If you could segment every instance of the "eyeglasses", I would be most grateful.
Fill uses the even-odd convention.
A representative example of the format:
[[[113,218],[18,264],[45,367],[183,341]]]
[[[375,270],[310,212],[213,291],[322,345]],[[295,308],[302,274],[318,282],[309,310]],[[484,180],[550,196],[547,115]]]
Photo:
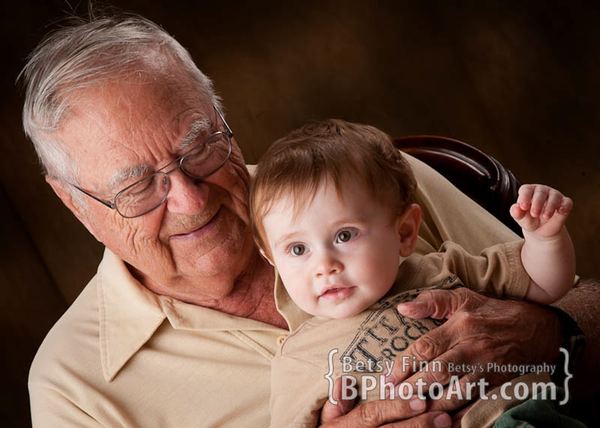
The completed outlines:
[[[160,206],[166,200],[171,184],[169,174],[178,169],[194,180],[202,180],[216,172],[229,158],[231,154],[233,133],[219,110],[214,108],[226,130],[215,132],[199,144],[193,146],[190,150],[150,175],[124,188],[115,195],[112,201],[102,199],[77,185],[71,184],[76,189],[111,209],[115,209],[123,218],[134,218],[144,215]]]

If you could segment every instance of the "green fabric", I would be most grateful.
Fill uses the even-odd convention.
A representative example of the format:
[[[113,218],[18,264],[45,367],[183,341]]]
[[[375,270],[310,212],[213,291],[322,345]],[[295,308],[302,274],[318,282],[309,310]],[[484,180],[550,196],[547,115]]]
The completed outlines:
[[[549,400],[538,400],[530,399],[514,407],[507,411],[498,418],[494,424],[494,428],[511,428],[515,427],[522,428],[583,428],[587,427],[583,423],[563,414],[559,410],[560,406],[556,402]]]

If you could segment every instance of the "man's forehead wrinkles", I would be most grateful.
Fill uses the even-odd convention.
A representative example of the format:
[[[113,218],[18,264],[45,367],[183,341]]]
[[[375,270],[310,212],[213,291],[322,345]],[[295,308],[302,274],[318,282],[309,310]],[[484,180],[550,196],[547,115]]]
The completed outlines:
[[[206,118],[194,120],[191,124],[189,130],[186,134],[179,145],[179,149],[184,149],[188,147],[195,142],[199,135],[206,133],[211,130],[213,124],[211,120]]]

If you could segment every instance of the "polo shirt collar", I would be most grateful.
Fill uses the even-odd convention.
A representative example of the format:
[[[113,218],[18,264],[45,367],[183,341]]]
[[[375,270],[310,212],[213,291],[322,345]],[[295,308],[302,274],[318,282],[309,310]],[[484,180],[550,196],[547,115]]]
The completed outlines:
[[[281,328],[260,321],[228,314],[220,311],[192,304],[187,303],[165,296],[159,296],[160,303],[167,318],[173,328],[181,330],[210,331],[232,331],[236,330],[255,331],[274,331],[281,332]]]
[[[99,266],[98,273],[99,278],[98,295],[99,317],[100,352],[103,375],[107,381],[111,381],[132,356],[147,342],[166,317],[159,302],[158,296],[143,286],[132,276],[124,262],[109,250],[105,249],[104,256]]]
[[[158,295],[148,289],[135,278],[131,274],[125,263],[109,249],[105,249],[104,256],[98,268],[98,290],[100,353],[103,374],[106,381],[112,381],[121,369],[143,345],[147,343],[166,318],[174,329],[183,330],[208,331],[258,330],[282,332],[280,328],[255,320],[239,317],[201,306],[190,304],[165,296]],[[277,306],[291,326],[296,326],[303,313],[284,295],[281,308],[279,302]],[[274,288],[280,291],[284,288],[280,284]]]

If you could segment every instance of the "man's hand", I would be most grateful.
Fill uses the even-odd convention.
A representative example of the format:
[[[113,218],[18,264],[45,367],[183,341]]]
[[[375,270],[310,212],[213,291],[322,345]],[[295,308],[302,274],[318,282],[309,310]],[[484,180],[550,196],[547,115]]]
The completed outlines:
[[[322,409],[321,418],[321,428],[341,428],[360,427],[373,428],[383,426],[387,428],[420,428],[449,428],[452,422],[449,414],[438,411],[424,413],[426,409],[426,402],[416,397],[410,400],[375,400],[360,405],[353,409],[354,401],[345,401],[341,399],[341,383],[339,377],[334,385],[333,398],[339,403],[335,406],[328,400]]]
[[[447,383],[452,375],[459,376],[461,388],[467,382],[475,382],[483,378],[490,389],[513,377],[514,374],[488,370],[488,363],[511,364],[554,362],[559,354],[559,348],[562,342],[560,322],[553,312],[539,305],[516,301],[500,300],[486,297],[464,288],[453,290],[432,290],[423,292],[414,301],[398,304],[398,309],[403,315],[418,319],[428,317],[439,319],[449,319],[446,323],[421,337],[396,357],[391,381],[397,384],[403,381],[415,384],[420,378],[427,384],[434,382]],[[403,361],[408,361],[411,368],[413,363],[440,361],[443,371],[414,372],[410,370],[403,371]],[[450,400],[439,400],[432,403],[430,410],[453,410],[467,403],[455,396]],[[484,370],[468,373],[448,370],[448,363]]]
[[[511,206],[510,210],[510,214],[523,230],[525,232],[538,238],[550,238],[558,234],[564,225],[573,207],[573,202],[570,198],[566,197],[559,191],[548,186],[536,184],[524,184],[519,189],[519,195],[516,203]]]

